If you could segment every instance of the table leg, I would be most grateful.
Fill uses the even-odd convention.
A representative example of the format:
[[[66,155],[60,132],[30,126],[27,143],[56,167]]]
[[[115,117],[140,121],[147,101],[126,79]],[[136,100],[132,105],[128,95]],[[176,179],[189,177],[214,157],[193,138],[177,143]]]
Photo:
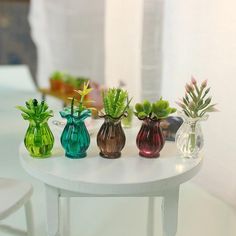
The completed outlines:
[[[172,189],[171,189],[165,193],[162,204],[162,210],[163,226],[164,236],[175,236],[177,231],[178,215],[178,210],[179,190],[179,186]]]
[[[42,93],[42,101],[46,101],[46,94]]]
[[[27,201],[29,202],[26,202],[24,206],[25,210],[26,219],[27,231],[27,235],[30,236],[34,236],[34,220],[32,211],[32,207],[31,200]]]
[[[62,236],[69,236],[70,234],[70,198],[66,197],[64,198],[60,198],[60,223],[62,227],[61,228],[61,232]]]
[[[48,185],[45,185],[46,195],[46,201],[47,225],[47,230],[48,236],[60,236],[59,231],[59,194],[58,189],[55,188]]]
[[[154,214],[155,198],[153,197],[149,197],[148,202],[148,216],[147,221],[148,219],[147,226],[147,236],[154,236]]]

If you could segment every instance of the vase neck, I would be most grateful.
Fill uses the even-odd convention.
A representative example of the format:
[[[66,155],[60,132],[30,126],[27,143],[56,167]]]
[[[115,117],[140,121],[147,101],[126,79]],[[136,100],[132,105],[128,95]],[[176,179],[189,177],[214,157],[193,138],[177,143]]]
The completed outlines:
[[[67,109],[67,110],[60,111],[60,113],[61,117],[67,119],[68,122],[72,122],[77,123],[82,122],[87,118],[91,116],[91,114],[92,114],[90,110],[85,110],[80,113],[76,112],[72,114],[71,114],[70,110]]]
[[[151,126],[159,126],[160,124],[160,120],[155,120],[148,118],[147,118],[143,120],[143,124]]]
[[[197,120],[193,119],[195,120],[191,119],[186,119],[185,121],[188,125],[192,126],[196,126],[199,122],[201,120]]]
[[[67,116],[66,118],[68,123],[79,124],[80,123],[84,123],[84,119],[82,119],[79,117],[71,116]]]
[[[185,122],[189,124],[194,124],[194,123],[196,124],[200,122],[198,121],[206,121],[208,118],[208,114],[206,114],[200,117],[195,117],[195,118],[187,116],[186,114],[182,112],[178,112],[178,114],[184,121]]]
[[[105,123],[116,124],[117,125],[121,124],[121,118],[117,118],[116,120],[116,118],[112,118],[108,116],[105,116],[104,119],[105,119]]]
[[[30,125],[30,126],[34,127],[32,126],[39,127],[47,125],[47,121],[41,122],[33,120],[31,120],[29,121]]]

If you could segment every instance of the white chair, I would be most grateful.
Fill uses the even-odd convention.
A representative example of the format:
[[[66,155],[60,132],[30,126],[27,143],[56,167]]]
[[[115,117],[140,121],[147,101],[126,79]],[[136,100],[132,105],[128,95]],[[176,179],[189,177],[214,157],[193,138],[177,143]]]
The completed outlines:
[[[23,235],[32,236],[34,235],[33,230],[33,221],[32,208],[30,200],[30,198],[33,192],[33,188],[32,188],[31,184],[24,182],[16,180],[10,179],[0,178],[0,221],[6,218],[13,213],[23,206],[24,206],[25,210],[27,230],[27,232],[20,230],[16,229],[6,225],[0,224],[0,229],[1,231],[14,233],[18,235]]]

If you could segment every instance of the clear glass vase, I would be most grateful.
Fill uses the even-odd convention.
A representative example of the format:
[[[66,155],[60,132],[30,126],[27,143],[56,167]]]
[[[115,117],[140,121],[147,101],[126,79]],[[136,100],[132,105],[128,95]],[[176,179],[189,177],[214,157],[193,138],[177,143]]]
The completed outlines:
[[[203,117],[195,118],[187,117],[185,114],[181,113],[179,115],[183,118],[184,122],[183,123],[178,130],[176,134],[175,141],[179,152],[183,157],[190,158],[197,158],[200,150],[201,150],[204,144],[204,140],[200,122],[203,121],[207,120],[208,116],[209,115],[204,115]]]
[[[91,116],[91,111],[89,110],[84,110],[78,117],[78,112],[73,115],[64,111],[61,111],[60,113],[62,117],[67,119],[67,123],[62,133],[61,138],[61,142],[62,146],[65,150],[65,153],[66,157],[73,159],[77,159],[82,158],[87,156],[86,152],[90,144],[90,136],[86,127],[84,121],[86,118]]]

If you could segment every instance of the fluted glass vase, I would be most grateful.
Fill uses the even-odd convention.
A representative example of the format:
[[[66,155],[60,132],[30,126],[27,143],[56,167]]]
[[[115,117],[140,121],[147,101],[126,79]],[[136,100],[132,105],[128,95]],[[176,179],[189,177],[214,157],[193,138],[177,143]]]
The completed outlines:
[[[91,111],[89,110],[85,110],[79,115],[76,113],[72,115],[71,114],[64,111],[61,111],[60,113],[62,117],[67,119],[67,123],[62,133],[61,138],[61,142],[62,146],[65,150],[65,153],[66,157],[70,158],[75,159],[86,157],[86,152],[90,144],[90,136],[86,127],[84,121],[86,118],[91,116]]]
[[[156,158],[160,156],[160,152],[164,145],[165,141],[160,124],[160,120],[154,120],[150,118],[145,118],[142,123],[142,125],[136,138],[136,143],[139,150],[139,155],[143,157],[150,158]]]
[[[185,114],[181,113],[179,115],[183,118],[184,122],[183,123],[178,130],[176,134],[175,140],[177,147],[178,150],[181,155],[182,156],[188,158],[197,158],[200,150],[201,150],[204,144],[204,140],[200,122],[203,121],[207,120],[208,116],[209,115],[204,115],[203,117],[195,118],[187,117]]]
[[[54,143],[54,137],[48,125],[47,121],[41,123],[34,120],[30,120],[30,123],[28,128],[24,139],[24,143],[26,148],[29,152],[32,157],[41,158],[49,157],[51,155],[51,151],[53,147]]]
[[[101,116],[104,118],[104,122],[99,131],[97,135],[97,144],[100,150],[100,156],[111,159],[118,158],[121,156],[121,151],[125,145],[126,139],[125,134],[121,125],[121,120],[123,117],[123,115],[117,118],[113,118],[108,115],[104,115],[106,116]]]

